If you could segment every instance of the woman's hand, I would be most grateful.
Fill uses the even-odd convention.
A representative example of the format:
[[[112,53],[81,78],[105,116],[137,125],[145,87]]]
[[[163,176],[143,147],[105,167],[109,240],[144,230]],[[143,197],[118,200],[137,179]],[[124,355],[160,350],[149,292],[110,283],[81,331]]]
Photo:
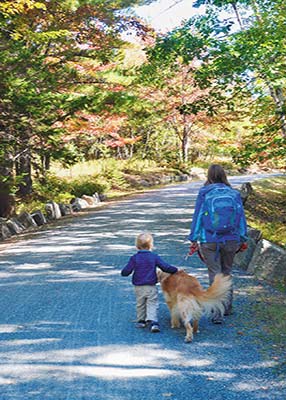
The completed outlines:
[[[189,255],[192,255],[193,254],[197,251],[199,247],[197,242],[191,242],[191,244],[189,250]]]

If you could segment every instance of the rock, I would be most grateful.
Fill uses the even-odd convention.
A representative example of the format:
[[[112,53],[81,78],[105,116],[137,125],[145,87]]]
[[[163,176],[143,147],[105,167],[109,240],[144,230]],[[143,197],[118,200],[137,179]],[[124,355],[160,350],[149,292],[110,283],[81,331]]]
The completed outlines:
[[[151,186],[149,182],[147,180],[141,179],[140,181],[139,179],[139,183],[138,181],[139,185],[140,185],[144,187],[148,187]]]
[[[253,189],[250,183],[251,182],[246,182],[242,184],[239,190],[239,191],[241,195],[242,203],[245,204],[247,200],[247,199],[252,192],[253,194]]]
[[[6,222],[4,221],[0,221],[0,240],[6,240],[6,239],[11,237],[12,235],[12,234],[9,228],[8,227]],[[2,220],[2,218],[0,219]]]
[[[62,216],[71,215],[73,213],[72,206],[70,205],[59,203],[59,205],[60,211]]]
[[[262,238],[258,243],[256,247],[252,258],[247,268],[247,272],[253,273],[256,277],[264,279],[270,282],[275,282],[279,281],[286,282],[286,250]]]
[[[39,226],[43,225],[47,223],[46,219],[42,212],[39,210],[37,210],[31,213],[32,218],[36,221],[37,226]]]
[[[21,232],[25,230],[25,228],[20,222],[13,218],[12,217],[9,221],[8,219],[6,223],[12,235],[20,234]]]
[[[189,179],[189,175],[187,174],[181,174],[180,177],[180,181],[188,181]]]
[[[238,252],[235,256],[234,261],[234,265],[235,265],[244,270],[247,270],[250,262],[253,256],[257,244],[261,239],[261,235],[262,237],[261,231],[258,230],[250,227],[248,227],[248,240],[247,242],[248,246],[247,250],[246,250],[242,252]]]
[[[164,175],[163,177],[162,175],[161,182],[163,184],[167,184],[172,182],[173,181],[173,177],[169,175]]]
[[[52,220],[59,219],[62,217],[59,205],[55,202],[54,201],[50,201],[45,205],[45,209],[47,214],[48,219]]]
[[[81,198],[87,202],[89,206],[93,206],[95,203],[94,198],[91,196],[86,195],[82,195],[82,197]]]
[[[203,180],[206,180],[206,174],[204,169],[202,168],[197,167],[193,167],[192,169],[191,167],[190,174],[191,178]]]
[[[17,219],[25,228],[36,227],[37,225],[35,221],[29,213],[24,211],[18,217],[17,215]]]
[[[93,193],[95,194],[92,196],[82,195],[82,197],[81,198],[87,202],[90,207],[97,205],[100,201],[99,197],[97,193]]]
[[[81,210],[89,207],[89,205],[87,201],[81,198],[76,198],[71,201],[72,210],[75,211],[81,211]]]
[[[107,200],[107,195],[106,195],[102,193],[98,194],[100,202],[103,202]]]
[[[97,203],[101,202],[101,200],[100,195],[96,192],[95,192],[92,197],[93,197],[93,198],[96,204]]]

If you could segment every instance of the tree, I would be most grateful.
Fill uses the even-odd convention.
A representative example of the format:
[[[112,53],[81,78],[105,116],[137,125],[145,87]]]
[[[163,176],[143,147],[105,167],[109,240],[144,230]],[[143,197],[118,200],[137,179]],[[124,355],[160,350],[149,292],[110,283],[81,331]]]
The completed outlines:
[[[2,171],[8,170],[9,184],[4,174],[2,180],[6,182],[4,192],[11,191],[11,178],[14,173],[21,178],[18,194],[23,195],[31,194],[32,188],[31,163],[37,166],[39,156],[42,161],[42,167],[47,166],[53,149],[57,153],[57,145],[62,131],[56,127],[56,122],[64,120],[93,101],[86,93],[77,91],[78,86],[83,86],[84,82],[73,63],[79,64],[86,60],[97,60],[98,64],[104,65],[112,61],[122,45],[121,32],[131,26],[143,34],[146,28],[136,20],[118,12],[131,5],[145,3],[138,0],[119,0],[111,2],[107,5],[104,1],[52,1],[17,0],[16,2],[4,1],[0,3],[0,46],[1,54],[0,83],[1,99],[0,120],[2,144],[0,152]],[[88,78],[88,84],[101,84],[102,82],[93,76]],[[96,92],[100,95],[100,90]]]
[[[175,66],[179,56],[185,66],[194,63],[198,67],[193,70],[194,85],[201,90],[206,90],[208,95],[195,103],[186,103],[183,112],[193,114],[197,109],[209,115],[223,116],[232,114],[232,118],[237,117],[239,110],[241,121],[251,116],[254,128],[253,132],[268,140],[272,138],[268,145],[274,149],[278,143],[282,146],[280,150],[280,155],[285,157],[285,101],[285,78],[284,74],[285,60],[285,3],[280,0],[240,0],[236,1],[224,0],[197,0],[197,5],[206,4],[207,10],[204,15],[193,17],[182,26],[174,30],[160,39],[151,51],[152,57],[158,64],[171,66]],[[276,157],[277,153],[265,152],[262,147],[255,150],[254,144],[251,160],[255,160],[254,152],[260,162],[263,158],[271,158],[271,154]],[[234,20],[230,14],[230,6],[235,12]],[[277,135],[279,131],[281,140],[277,141]],[[220,12],[227,9],[227,16]],[[251,141],[256,142],[256,135]],[[269,129],[274,133],[269,135]]]

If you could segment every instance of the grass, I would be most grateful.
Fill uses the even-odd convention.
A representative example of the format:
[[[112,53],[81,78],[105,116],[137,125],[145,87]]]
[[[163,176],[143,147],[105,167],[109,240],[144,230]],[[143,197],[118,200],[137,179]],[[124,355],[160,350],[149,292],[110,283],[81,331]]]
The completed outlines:
[[[245,209],[247,220],[249,225],[261,231],[264,238],[282,247],[286,248],[286,176],[280,176],[267,179],[265,179],[252,183],[253,192],[246,201]]]
[[[265,282],[261,281],[259,285],[249,285],[244,282],[240,284],[248,298],[247,305],[247,309],[243,312],[236,314],[236,322],[242,329],[245,335],[249,335],[253,338],[254,342],[258,347],[260,352],[265,359],[270,359],[275,363],[277,372],[283,378],[286,374],[286,362],[285,358],[286,346],[286,305],[285,292],[281,293]]]
[[[158,167],[154,161],[150,160],[141,160],[137,159],[123,160],[117,160],[108,158],[110,159],[103,159],[95,161],[89,161],[78,163],[68,168],[63,168],[60,164],[54,163],[51,169],[51,173],[55,175],[60,178],[73,179],[78,179],[81,177],[93,176],[98,175],[103,176],[108,173],[115,172],[122,173],[126,170],[141,171],[150,171],[158,169]]]
[[[277,290],[262,281],[260,286],[248,292],[249,298],[253,299],[252,315],[244,321],[244,326],[251,331],[260,347],[262,353],[271,357],[276,363],[278,372],[285,375],[286,364],[285,360],[286,344],[286,312],[285,285],[281,282],[274,285]],[[246,201],[245,210],[248,224],[262,232],[264,238],[286,249],[286,176],[281,176],[260,180],[252,183],[253,192]]]

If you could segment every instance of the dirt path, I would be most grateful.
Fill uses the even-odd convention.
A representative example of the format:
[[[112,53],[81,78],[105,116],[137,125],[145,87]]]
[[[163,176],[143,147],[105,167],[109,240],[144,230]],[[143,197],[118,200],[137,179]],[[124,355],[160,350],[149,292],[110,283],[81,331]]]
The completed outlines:
[[[201,182],[169,187],[116,203],[105,208],[70,221],[61,221],[58,226],[35,234],[29,239],[10,244],[0,254],[0,363],[0,400],[80,400],[155,400],[159,399],[194,400],[252,400],[256,399],[279,400],[286,399],[286,383],[277,375],[277,362],[270,357],[262,358],[251,335],[244,335],[242,323],[251,305],[248,300],[247,288],[260,284],[242,271],[234,271],[235,293],[235,314],[227,319],[222,326],[212,325],[207,319],[202,319],[200,331],[192,344],[184,344],[184,330],[171,330],[169,326],[169,315],[161,294],[160,315],[161,333],[155,334],[134,328],[135,306],[133,289],[129,278],[120,277],[120,271],[134,251],[134,237],[145,229],[154,233],[156,250],[163,258],[197,276],[203,285],[207,286],[206,268],[196,256],[185,262],[184,256],[188,249],[187,237],[195,198]],[[240,183],[242,178],[232,178],[233,183]]]

